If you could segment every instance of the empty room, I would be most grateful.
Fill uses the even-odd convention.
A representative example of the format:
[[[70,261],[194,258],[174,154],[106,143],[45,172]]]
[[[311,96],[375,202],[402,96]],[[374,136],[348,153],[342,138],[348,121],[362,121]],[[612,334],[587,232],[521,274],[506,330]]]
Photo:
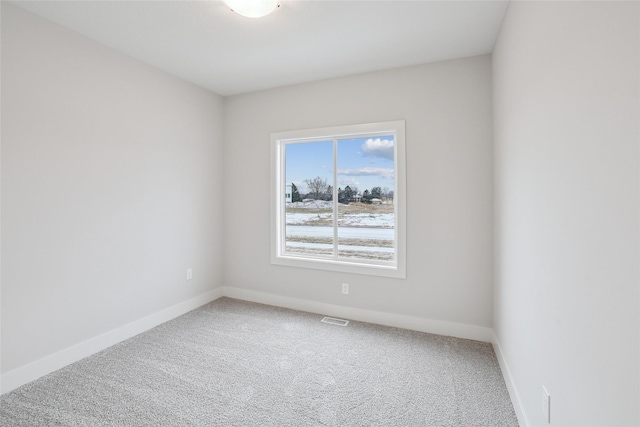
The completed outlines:
[[[0,426],[640,426],[640,1],[331,1],[327,0],[1,1],[1,13]]]

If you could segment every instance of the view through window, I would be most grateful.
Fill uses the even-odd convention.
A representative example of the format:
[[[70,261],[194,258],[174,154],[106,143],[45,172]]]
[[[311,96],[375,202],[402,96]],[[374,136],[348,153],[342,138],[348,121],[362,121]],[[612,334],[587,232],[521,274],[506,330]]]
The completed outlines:
[[[398,143],[404,132],[404,122],[391,122],[396,126],[391,126],[387,123],[379,124],[379,131],[371,124],[364,131],[359,126],[334,129],[347,132],[324,136],[314,136],[314,131],[309,131],[309,136],[296,138],[295,133],[287,138],[275,138],[277,188],[278,194],[276,218],[277,224],[276,242],[277,256],[396,268],[398,264],[398,175]]]

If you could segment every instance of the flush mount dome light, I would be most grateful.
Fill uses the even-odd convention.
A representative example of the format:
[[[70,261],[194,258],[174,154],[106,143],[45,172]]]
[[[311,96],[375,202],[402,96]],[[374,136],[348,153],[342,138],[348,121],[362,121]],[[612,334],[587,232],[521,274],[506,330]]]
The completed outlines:
[[[257,18],[265,16],[273,12],[279,5],[279,0],[224,0],[225,3],[235,12],[243,16],[251,18]]]

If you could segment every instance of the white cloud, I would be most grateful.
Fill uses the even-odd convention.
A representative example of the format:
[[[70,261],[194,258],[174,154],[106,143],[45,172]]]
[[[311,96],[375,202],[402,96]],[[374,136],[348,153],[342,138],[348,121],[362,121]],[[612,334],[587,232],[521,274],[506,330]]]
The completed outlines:
[[[383,140],[379,138],[375,139],[370,138],[363,144],[361,148],[363,155],[370,157],[377,157],[384,158],[390,160],[394,159],[394,140]]]
[[[366,168],[348,169],[338,170],[338,175],[349,176],[378,176],[384,178],[394,178],[394,169],[388,168],[382,168],[364,167]]]

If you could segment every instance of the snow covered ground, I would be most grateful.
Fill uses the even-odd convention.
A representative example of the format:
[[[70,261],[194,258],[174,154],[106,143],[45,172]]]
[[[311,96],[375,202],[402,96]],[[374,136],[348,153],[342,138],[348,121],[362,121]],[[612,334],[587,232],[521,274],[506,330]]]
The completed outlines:
[[[362,246],[344,245],[339,245],[338,248],[341,251],[349,251],[372,252],[393,253],[395,248],[381,247]],[[309,248],[312,249],[324,249],[329,250],[333,248],[333,245],[329,244],[312,243],[300,242],[287,242],[287,247]]]
[[[292,208],[299,208],[320,209],[331,209],[333,206],[333,202],[329,201],[317,200],[310,200],[312,201],[296,202],[292,202],[286,203],[286,206]],[[338,206],[346,206],[339,202]]]
[[[394,213],[347,213],[339,214],[338,221],[340,226],[349,227],[385,228],[393,228],[394,224]],[[286,213],[286,221],[287,225],[303,225],[312,223],[323,219],[330,220],[332,217],[332,213],[324,213],[320,214],[314,213]]]
[[[351,214],[347,213],[338,218],[338,222],[340,226],[351,227],[389,228],[394,228],[394,213],[378,213],[374,214],[364,213],[355,213]]]
[[[377,212],[371,209],[360,209],[351,207],[347,209],[341,209],[346,205],[338,204],[338,236],[341,243],[338,247],[341,256],[371,259],[388,260],[394,257],[394,248],[389,246],[389,242],[393,242],[395,237],[394,226],[394,212]],[[286,213],[286,246],[288,251],[324,256],[331,253],[334,246],[328,242],[333,240],[334,229],[332,224],[333,212],[329,211],[334,207],[332,201],[314,201],[287,203],[287,208],[295,208],[295,212]],[[307,209],[315,211],[307,213]]]
[[[338,234],[339,238],[359,239],[378,240],[388,240],[393,241],[394,237],[394,230],[387,228],[368,228],[346,227],[338,227]],[[333,238],[333,227],[313,226],[295,226],[287,225],[286,230],[287,237],[296,237],[329,238]]]

